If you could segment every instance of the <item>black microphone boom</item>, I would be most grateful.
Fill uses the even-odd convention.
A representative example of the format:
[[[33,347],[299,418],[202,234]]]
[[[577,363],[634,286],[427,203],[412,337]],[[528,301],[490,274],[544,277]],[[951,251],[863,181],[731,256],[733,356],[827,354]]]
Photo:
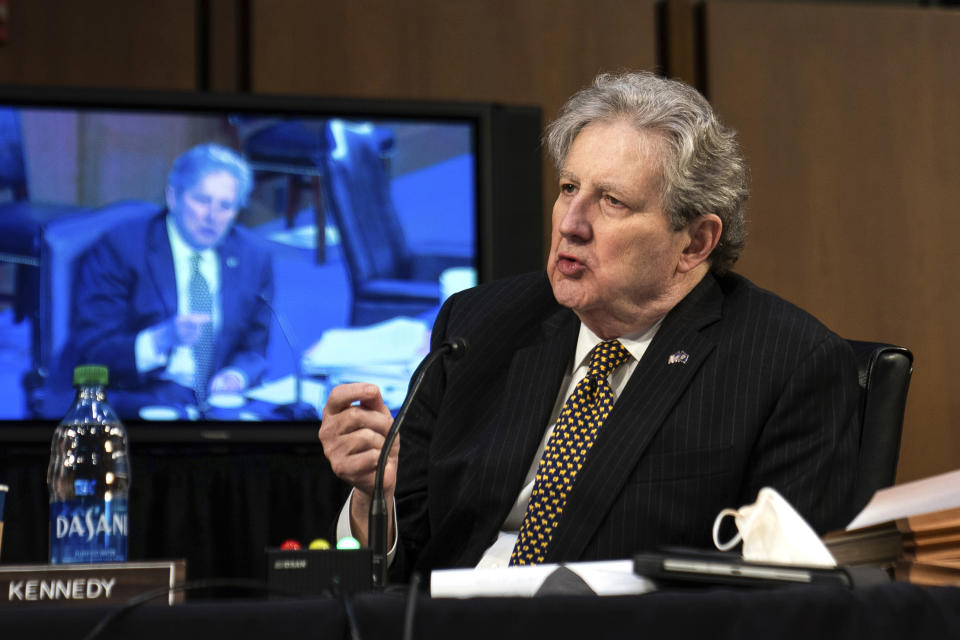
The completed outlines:
[[[416,395],[427,371],[435,361],[445,354],[456,360],[463,356],[467,348],[467,341],[461,337],[447,339],[438,347],[429,353],[415,372],[406,397],[387,435],[379,457],[371,501],[368,523],[368,541],[372,554],[373,586],[381,588],[387,586],[387,536],[388,532],[387,509],[383,486],[385,469],[390,450],[408,411],[409,406]]]

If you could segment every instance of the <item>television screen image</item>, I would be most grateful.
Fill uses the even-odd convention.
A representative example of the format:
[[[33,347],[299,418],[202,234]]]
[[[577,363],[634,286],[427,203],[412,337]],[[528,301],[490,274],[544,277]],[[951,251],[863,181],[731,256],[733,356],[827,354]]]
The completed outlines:
[[[107,398],[127,423],[234,424],[316,423],[330,388],[340,382],[363,381],[378,384],[389,407],[399,409],[414,368],[427,352],[431,325],[445,297],[479,282],[540,265],[539,111],[486,105],[170,95],[22,92],[0,97],[0,385],[0,421],[7,426],[58,421],[73,400],[72,369],[80,363],[106,364],[112,372]],[[526,211],[497,210],[497,203],[512,201]]]

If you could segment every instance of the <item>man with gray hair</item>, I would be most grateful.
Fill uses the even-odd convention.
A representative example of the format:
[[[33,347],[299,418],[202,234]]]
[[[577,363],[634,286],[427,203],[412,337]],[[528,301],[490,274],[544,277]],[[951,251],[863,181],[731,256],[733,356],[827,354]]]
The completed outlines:
[[[754,502],[760,487],[773,486],[820,532],[843,525],[848,517],[858,436],[856,363],[848,345],[807,313],[729,271],[745,243],[746,169],[733,132],[722,125],[705,99],[689,86],[645,72],[601,76],[567,102],[545,136],[559,176],[547,270],[484,285],[452,297],[440,311],[432,336],[434,347],[451,337],[464,337],[470,346],[464,358],[437,366],[427,375],[386,471],[386,495],[397,516],[390,533],[392,573],[396,579],[440,567],[482,566],[622,558],[663,545],[710,546],[713,519],[723,508]],[[392,421],[374,385],[341,386],[330,393],[319,435],[335,473],[354,487],[338,526],[364,541],[377,454]]]
[[[239,211],[246,203],[252,188],[252,173],[246,161],[231,149],[213,143],[194,146],[177,157],[169,174],[165,194],[167,210],[151,216],[127,220],[106,231],[79,263],[77,291],[83,291],[86,298],[71,317],[71,346],[76,362],[96,362],[109,366],[115,409],[136,417],[141,404],[204,408],[211,393],[236,393],[257,382],[266,368],[266,352],[271,316],[267,303],[273,296],[273,271],[269,249],[246,229],[233,225]]]

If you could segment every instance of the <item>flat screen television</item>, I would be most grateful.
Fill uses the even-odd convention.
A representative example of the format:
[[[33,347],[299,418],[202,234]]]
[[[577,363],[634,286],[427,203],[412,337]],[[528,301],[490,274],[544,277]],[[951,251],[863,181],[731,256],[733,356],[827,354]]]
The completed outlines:
[[[328,389],[340,382],[360,380],[378,383],[389,406],[399,409],[413,368],[426,352],[432,321],[445,297],[467,286],[542,267],[540,110],[533,107],[472,103],[173,93],[7,88],[0,91],[0,379],[0,440],[45,438],[73,400],[71,376],[74,365],[98,360],[83,353],[92,317],[111,327],[104,341],[122,334],[131,338],[100,352],[136,363],[135,377],[113,375],[107,396],[140,441],[226,440],[257,441],[313,440]],[[174,317],[184,302],[172,269],[170,227],[178,226],[166,212],[168,178],[174,160],[187,150],[206,143],[227,147],[247,162],[253,177],[251,194],[229,228],[266,257],[269,271],[243,272],[249,253],[224,254],[217,244],[222,281],[213,285],[215,327],[223,334],[231,324],[234,350],[239,342],[262,355],[263,365],[239,392],[215,393],[194,402],[160,393],[152,383],[175,384],[174,351],[144,368],[128,348],[143,329],[145,308],[158,305]],[[263,341],[250,338],[257,320]],[[243,295],[242,312],[233,304]],[[244,274],[234,284],[230,273]]]

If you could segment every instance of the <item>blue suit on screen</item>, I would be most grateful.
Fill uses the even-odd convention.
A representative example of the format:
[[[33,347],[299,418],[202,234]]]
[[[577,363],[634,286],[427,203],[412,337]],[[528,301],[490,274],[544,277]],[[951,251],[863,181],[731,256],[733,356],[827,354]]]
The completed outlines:
[[[107,365],[110,370],[110,386],[128,389],[161,388],[173,384],[161,379],[163,367],[147,372],[138,372],[135,359],[135,341],[139,332],[177,315],[177,292],[173,257],[166,226],[166,211],[155,216],[123,222],[105,232],[79,260],[75,285],[75,310],[71,320],[70,349],[76,362],[94,362]],[[233,225],[215,249],[220,261],[220,291],[221,325],[216,335],[213,372],[229,367],[242,370],[251,386],[261,378],[266,368],[266,355],[271,317],[269,309],[263,300],[273,300],[273,270],[269,250],[262,241],[245,228]]]

